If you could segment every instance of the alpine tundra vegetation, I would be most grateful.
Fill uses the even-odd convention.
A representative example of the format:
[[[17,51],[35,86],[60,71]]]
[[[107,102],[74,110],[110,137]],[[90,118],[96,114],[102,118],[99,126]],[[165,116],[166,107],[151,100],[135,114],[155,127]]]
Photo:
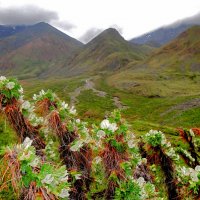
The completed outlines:
[[[175,138],[180,141],[179,145],[173,145],[163,132],[155,130],[151,130],[145,134],[139,136],[134,134],[127,122],[122,118],[119,110],[115,110],[109,114],[99,123],[86,122],[80,119],[77,114],[76,109],[60,99],[52,90],[41,90],[38,94],[34,94],[32,99],[28,100],[24,97],[23,89],[19,82],[15,79],[11,79],[1,76],[0,79],[0,105],[1,113],[9,127],[9,134],[15,134],[15,141],[11,139],[9,146],[1,147],[1,162],[0,167],[1,179],[0,194],[2,199],[110,199],[114,199],[118,200],[125,199],[135,200],[146,199],[199,199],[200,191],[200,154],[199,150],[200,134],[200,129],[195,128],[190,130],[182,129],[177,130],[181,134]]]

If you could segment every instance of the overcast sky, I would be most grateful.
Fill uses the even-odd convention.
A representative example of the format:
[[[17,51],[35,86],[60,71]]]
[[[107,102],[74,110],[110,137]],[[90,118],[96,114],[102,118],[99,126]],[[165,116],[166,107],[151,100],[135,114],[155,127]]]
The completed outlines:
[[[167,25],[179,20],[198,14],[200,11],[200,0],[0,0],[0,24],[33,24],[42,21],[47,22],[71,36],[84,42],[86,42],[106,28],[113,27],[117,29],[122,34],[125,39],[130,39],[157,28],[163,26]]]

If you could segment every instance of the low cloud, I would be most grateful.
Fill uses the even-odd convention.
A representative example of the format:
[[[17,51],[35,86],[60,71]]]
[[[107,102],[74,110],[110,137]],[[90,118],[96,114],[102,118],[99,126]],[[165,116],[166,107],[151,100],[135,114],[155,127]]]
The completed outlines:
[[[22,24],[30,25],[33,24],[40,22],[46,22],[48,23],[52,21],[53,20],[59,20],[58,14],[56,12],[43,9],[36,6],[30,5],[26,5],[28,6],[20,7],[16,7],[0,8],[0,23],[5,25]]]
[[[197,14],[190,17],[186,18],[182,20],[179,20],[174,23],[172,25],[166,26],[168,27],[172,27],[174,28],[178,26],[183,24],[186,25],[200,25],[200,13],[197,13]]]
[[[85,32],[79,39],[80,41],[84,43],[88,43],[90,41],[103,31],[102,29],[96,28],[91,28]]]
[[[58,27],[64,30],[69,31],[72,29],[76,28],[77,27],[73,24],[67,21],[53,21],[52,24],[53,25]]]
[[[0,7],[0,24],[7,25],[30,25],[35,24],[40,22],[44,22],[49,23],[60,28],[64,30],[70,31],[72,29],[77,27],[69,22],[60,20],[58,13],[54,11],[48,10],[32,5],[25,5],[27,6],[19,7],[8,7],[6,8]]]
[[[115,24],[114,24],[110,26],[110,28],[114,28],[115,29],[122,35],[123,33],[123,29],[119,26]]]

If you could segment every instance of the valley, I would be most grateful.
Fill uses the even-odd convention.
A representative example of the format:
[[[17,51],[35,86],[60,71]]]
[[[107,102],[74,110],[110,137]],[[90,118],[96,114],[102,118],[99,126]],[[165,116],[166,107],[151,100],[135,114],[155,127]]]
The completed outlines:
[[[180,26],[174,29],[160,29],[150,32],[151,37],[142,36],[129,41],[125,40],[115,28],[109,28],[103,31],[85,45],[79,41],[63,33],[47,23],[42,22],[37,24],[28,26],[10,27],[0,26],[0,150],[1,154],[0,171],[0,198],[12,198],[13,192],[16,200],[23,195],[27,195],[28,190],[39,196],[44,196],[47,200],[64,198],[68,199],[114,199],[118,200],[125,199],[138,200],[157,199],[161,200],[172,199],[199,199],[200,193],[200,183],[198,174],[200,170],[199,136],[200,130],[200,88],[200,26]],[[13,180],[18,180],[22,185],[18,186]],[[11,176],[16,176],[10,182]],[[41,199],[34,196],[34,200]]]

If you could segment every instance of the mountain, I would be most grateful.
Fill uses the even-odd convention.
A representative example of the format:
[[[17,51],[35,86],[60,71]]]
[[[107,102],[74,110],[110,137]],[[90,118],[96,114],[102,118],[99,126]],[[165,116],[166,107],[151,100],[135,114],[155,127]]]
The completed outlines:
[[[156,45],[153,47],[158,47],[164,45],[168,43],[174,39],[183,32],[187,30],[189,28],[196,25],[200,25],[200,13],[197,13],[196,15],[179,20],[167,26],[159,28],[150,32],[144,34],[138,37],[132,39],[130,42],[138,44],[147,44]]]
[[[63,66],[66,61],[70,59],[74,52],[82,46],[82,43],[71,37],[61,32],[47,23],[42,22],[31,26],[27,26],[16,32],[12,34],[8,33],[8,36],[5,36],[0,39],[0,72],[7,75],[19,75],[23,77],[27,77],[38,76],[42,74],[46,74],[53,73]]]
[[[200,26],[193,26],[181,34],[175,39],[168,44],[159,49],[150,57],[146,60],[144,65],[151,68],[155,68],[160,70],[177,71],[185,73],[186,72],[190,72],[199,71],[200,73]]]
[[[71,68],[69,70],[71,74],[76,74],[91,71],[89,72],[109,70],[114,70],[122,68],[132,61],[138,61],[143,60],[146,56],[151,50],[152,48],[148,47],[148,48],[144,46],[131,44],[127,41],[120,35],[118,31],[112,28],[108,28],[97,36],[87,44],[75,55],[70,63]]]
[[[175,38],[180,34],[192,26],[194,25],[188,24],[180,24],[179,26],[173,27],[174,26],[163,27],[147,33],[141,36],[134,38],[130,40],[131,43],[142,44],[152,44],[156,46],[157,47],[161,46],[168,43],[169,42]]]
[[[0,25],[0,39],[3,38],[10,36],[22,31],[28,27],[29,26],[24,25],[10,26]]]

